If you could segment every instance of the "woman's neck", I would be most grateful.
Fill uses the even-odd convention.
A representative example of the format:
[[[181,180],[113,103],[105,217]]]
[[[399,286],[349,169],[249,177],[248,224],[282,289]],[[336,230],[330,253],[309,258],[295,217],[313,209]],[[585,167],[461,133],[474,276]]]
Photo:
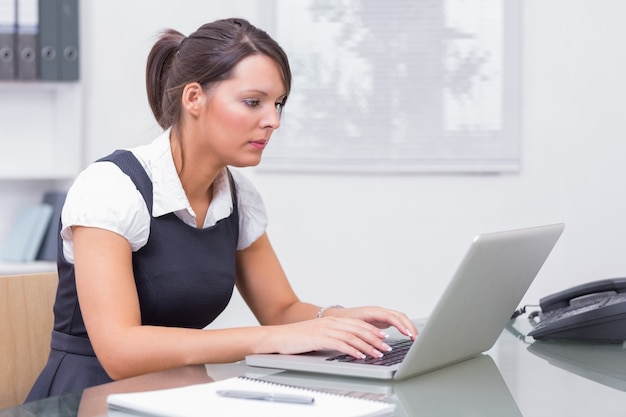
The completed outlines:
[[[170,146],[175,167],[183,189],[190,204],[196,215],[196,223],[199,228],[203,226],[205,217],[213,197],[213,184],[222,168],[211,167],[210,163],[204,163],[203,159],[205,159],[201,152],[196,152],[191,141],[184,141],[184,138],[179,136],[172,130],[170,137]]]

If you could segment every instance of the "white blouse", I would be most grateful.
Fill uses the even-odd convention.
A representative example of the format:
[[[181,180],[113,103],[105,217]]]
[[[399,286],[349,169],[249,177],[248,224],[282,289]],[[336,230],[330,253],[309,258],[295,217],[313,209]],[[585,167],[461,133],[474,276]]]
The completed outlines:
[[[111,162],[94,162],[80,173],[68,191],[61,218],[62,224],[63,251],[66,259],[73,264],[73,249],[72,226],[95,227],[112,231],[124,237],[128,240],[133,251],[137,251],[147,243],[150,229],[150,216],[143,198],[130,178]],[[158,217],[172,212],[183,221],[191,226],[196,228],[196,216],[188,201],[177,174],[171,153],[169,138],[169,129],[149,144],[129,149],[142,165],[153,184],[153,216]],[[240,235],[237,250],[246,249],[265,232],[267,225],[267,214],[261,196],[249,180],[241,172],[231,169],[237,191]],[[227,173],[224,169],[214,181],[213,197],[204,222],[204,228],[213,226],[220,220],[229,216],[233,209],[230,187]]]

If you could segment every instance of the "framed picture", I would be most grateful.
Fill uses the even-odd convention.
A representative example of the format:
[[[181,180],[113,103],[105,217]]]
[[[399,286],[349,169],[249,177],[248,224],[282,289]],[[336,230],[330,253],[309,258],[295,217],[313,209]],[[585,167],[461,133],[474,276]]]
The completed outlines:
[[[274,25],[272,34],[288,53],[293,75],[292,91],[284,111],[280,129],[275,132],[259,169],[270,170],[322,172],[487,173],[516,172],[520,170],[521,6],[518,0],[274,0]]]

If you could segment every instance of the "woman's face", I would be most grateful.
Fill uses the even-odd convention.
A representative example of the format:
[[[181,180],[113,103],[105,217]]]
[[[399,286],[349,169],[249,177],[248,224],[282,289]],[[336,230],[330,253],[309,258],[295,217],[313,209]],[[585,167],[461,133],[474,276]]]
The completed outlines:
[[[201,146],[207,151],[210,158],[218,165],[230,165],[240,167],[257,165],[260,161],[263,152],[274,130],[280,126],[280,108],[284,99],[285,90],[279,66],[270,58],[263,55],[253,55],[242,60],[235,68],[232,78],[218,83],[206,93],[206,98],[198,122]]]

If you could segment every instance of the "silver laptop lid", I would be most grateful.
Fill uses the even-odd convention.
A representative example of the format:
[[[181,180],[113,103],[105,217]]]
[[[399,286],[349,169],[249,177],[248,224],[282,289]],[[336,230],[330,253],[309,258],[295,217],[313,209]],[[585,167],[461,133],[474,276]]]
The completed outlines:
[[[564,228],[563,223],[538,227],[477,235],[452,279],[433,310],[425,326],[395,375],[395,379],[402,379],[472,357],[491,348],[494,344],[557,242]]]
[[[393,379],[400,380],[431,371],[475,356],[491,348],[494,344],[558,240],[564,228],[563,223],[522,229],[477,235],[456,272],[439,300],[410,350],[402,363],[391,367],[356,363],[332,362],[325,360],[338,352],[323,351],[297,355],[264,354],[247,356],[246,365],[301,371],[381,379]]]

